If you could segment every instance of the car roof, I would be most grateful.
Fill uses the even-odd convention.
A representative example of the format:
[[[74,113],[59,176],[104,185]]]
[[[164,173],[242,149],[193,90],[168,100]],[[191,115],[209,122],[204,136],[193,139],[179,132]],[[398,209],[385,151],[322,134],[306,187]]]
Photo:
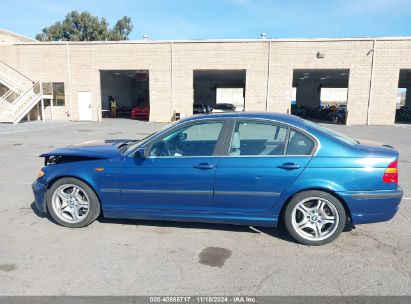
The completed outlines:
[[[301,128],[305,128],[304,120],[297,116],[293,115],[280,113],[270,112],[234,112],[230,113],[215,113],[204,115],[197,115],[188,117],[181,119],[182,122],[197,121],[207,119],[228,119],[232,118],[245,119],[260,119],[273,120],[293,125]]]

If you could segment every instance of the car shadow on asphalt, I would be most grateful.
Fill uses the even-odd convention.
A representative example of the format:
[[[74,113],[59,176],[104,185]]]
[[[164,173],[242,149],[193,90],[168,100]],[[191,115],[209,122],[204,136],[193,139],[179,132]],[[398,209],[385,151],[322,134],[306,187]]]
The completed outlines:
[[[175,228],[203,230],[226,231],[233,232],[257,234],[265,234],[269,236],[289,242],[296,243],[289,235],[281,224],[277,227],[263,227],[239,225],[222,224],[214,223],[190,222],[164,221],[154,220],[128,219],[120,219],[99,217],[97,221],[103,224],[144,226],[153,227]],[[39,217],[47,219],[54,224],[59,225],[47,214],[43,213],[38,210],[34,201],[30,205],[30,206],[34,214]]]
[[[34,201],[30,204],[30,206],[35,215],[41,218],[47,218],[52,221],[51,217],[48,216],[48,214],[43,213],[38,210]]]
[[[286,231],[282,225],[279,225],[279,227],[262,227],[239,225],[222,224],[214,223],[190,222],[166,221],[152,220],[130,219],[125,219],[103,218],[101,217],[97,220],[101,223],[108,224],[130,225],[141,226],[156,227],[175,228],[190,229],[205,230],[224,231],[244,233],[259,234],[264,234],[289,242],[296,243]]]
[[[40,212],[37,208],[35,202],[33,201],[30,206],[34,214],[40,218],[49,220],[52,223],[58,225],[58,223],[47,213]]]

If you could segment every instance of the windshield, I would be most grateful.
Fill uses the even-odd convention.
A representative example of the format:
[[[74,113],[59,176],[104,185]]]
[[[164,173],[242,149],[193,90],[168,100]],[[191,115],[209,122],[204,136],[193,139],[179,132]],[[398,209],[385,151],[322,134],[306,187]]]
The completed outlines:
[[[347,136],[327,128],[320,125],[316,123],[306,120],[304,120],[306,126],[308,126],[314,129],[319,131],[330,135],[348,144],[353,146],[357,144],[359,142]]]
[[[126,154],[127,154],[134,150],[148,141],[153,137],[159,133],[169,128],[177,123],[177,121],[175,121],[165,126],[158,131],[150,134],[142,139],[141,140],[137,140],[129,143],[121,153]]]

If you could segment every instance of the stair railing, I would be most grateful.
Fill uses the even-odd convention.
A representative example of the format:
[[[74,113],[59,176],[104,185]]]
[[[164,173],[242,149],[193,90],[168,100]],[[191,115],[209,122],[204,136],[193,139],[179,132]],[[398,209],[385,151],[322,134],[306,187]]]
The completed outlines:
[[[34,82],[31,79],[19,72],[15,69],[6,63],[0,60],[0,76],[1,82],[2,82],[10,89],[12,89],[21,94],[22,93],[32,86]]]

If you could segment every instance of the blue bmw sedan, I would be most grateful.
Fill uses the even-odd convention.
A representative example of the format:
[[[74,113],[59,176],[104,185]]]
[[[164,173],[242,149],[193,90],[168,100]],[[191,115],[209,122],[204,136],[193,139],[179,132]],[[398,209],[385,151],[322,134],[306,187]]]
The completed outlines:
[[[403,193],[398,183],[398,153],[393,147],[373,142],[354,140],[313,123],[291,115],[274,113],[231,113],[190,117],[176,122],[140,141],[115,143],[93,144],[56,149],[40,156],[45,158],[45,166],[32,186],[37,207],[41,211],[49,214],[60,225],[76,228],[88,225],[99,217],[188,221],[194,221],[276,227],[281,221],[292,237],[299,242],[308,245],[323,245],[336,239],[346,226],[390,220],[398,210]]]

